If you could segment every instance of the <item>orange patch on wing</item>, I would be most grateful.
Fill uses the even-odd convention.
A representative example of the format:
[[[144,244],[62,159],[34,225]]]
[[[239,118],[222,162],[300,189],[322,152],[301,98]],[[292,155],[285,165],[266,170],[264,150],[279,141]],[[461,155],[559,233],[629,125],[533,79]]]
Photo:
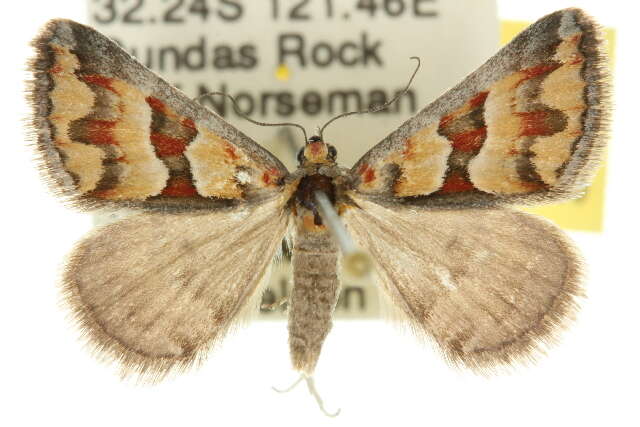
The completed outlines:
[[[403,153],[394,157],[387,160],[400,165],[400,174],[394,185],[394,191],[397,197],[406,197],[431,194],[441,188],[447,168],[447,160],[453,149],[451,142],[446,138],[438,133],[439,123],[437,122],[422,129],[407,139]]]
[[[486,126],[480,128],[457,134],[450,136],[454,149],[465,152],[472,152],[480,149],[486,137]]]
[[[469,104],[471,108],[475,108],[480,106],[484,104],[489,93],[488,91],[484,91],[479,93],[475,96],[469,101]]]
[[[191,171],[195,185],[200,195],[206,197],[218,197],[228,199],[239,199],[244,197],[243,189],[239,185],[252,185],[259,188],[276,185],[279,181],[280,173],[277,169],[267,168],[259,164],[247,155],[242,149],[209,129],[198,126],[196,138],[186,147],[185,155],[191,167]]]
[[[523,80],[531,79],[552,71],[556,69],[562,65],[559,63],[544,63],[525,69],[521,71],[524,75]]]
[[[482,91],[475,95],[461,107],[457,110],[449,114],[443,116],[440,120],[439,125],[439,129],[442,129],[448,126],[452,121],[461,117],[465,115],[471,111],[483,106],[489,94],[489,91]]]
[[[185,127],[189,128],[193,130],[196,130],[196,128],[195,124],[193,120],[189,118],[184,118],[181,122],[181,124]]]
[[[266,170],[263,174],[262,179],[263,183],[268,186],[271,185],[275,184],[279,181],[280,175],[279,171],[274,168],[273,168]]]
[[[117,141],[114,139],[113,130],[116,124],[116,121],[98,120],[92,120],[87,123],[86,132],[87,139],[93,144],[98,145],[117,145]]]
[[[514,114],[522,119],[521,125],[520,136],[532,136],[549,135],[555,132],[548,126],[547,121],[549,114],[545,111],[534,111],[532,112],[515,112]]]
[[[197,191],[191,180],[185,177],[173,177],[169,179],[166,187],[162,190],[161,195],[165,196],[178,197],[190,197],[199,195]]]
[[[148,96],[145,100],[146,100],[147,104],[155,111],[165,114],[167,113],[167,109],[165,104],[157,98],[156,98],[152,96]]]
[[[87,83],[94,84],[101,87],[105,88],[115,93],[117,93],[113,86],[114,79],[96,74],[97,75],[81,75],[81,79]]]
[[[458,115],[456,114],[450,114],[443,116],[440,120],[439,127],[442,128],[446,127],[451,121],[458,117]]]
[[[472,184],[469,180],[463,176],[457,173],[453,173],[445,179],[440,191],[444,193],[454,193],[458,192],[471,191],[476,187]]]
[[[236,152],[235,148],[229,143],[225,143],[224,146],[224,151],[229,157],[232,161],[238,160],[239,158],[238,154]]]
[[[363,183],[368,183],[372,182],[375,178],[375,171],[369,164],[365,163],[364,163],[358,168],[358,173],[361,177]]]
[[[177,138],[171,137],[167,135],[159,133],[152,133],[150,136],[151,141],[155,148],[156,154],[160,157],[179,156],[185,151],[186,147],[186,142],[181,138]]]

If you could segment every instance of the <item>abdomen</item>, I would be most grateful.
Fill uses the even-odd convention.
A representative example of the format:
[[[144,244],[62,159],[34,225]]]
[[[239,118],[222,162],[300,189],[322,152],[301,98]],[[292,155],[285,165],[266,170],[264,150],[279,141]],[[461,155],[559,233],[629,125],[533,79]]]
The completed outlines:
[[[324,341],[332,326],[331,318],[337,302],[340,284],[337,273],[338,247],[327,229],[308,220],[309,216],[299,215],[296,219],[296,232],[293,245],[292,259],[294,286],[289,302],[289,341],[291,358],[294,369],[310,375],[314,370]]]

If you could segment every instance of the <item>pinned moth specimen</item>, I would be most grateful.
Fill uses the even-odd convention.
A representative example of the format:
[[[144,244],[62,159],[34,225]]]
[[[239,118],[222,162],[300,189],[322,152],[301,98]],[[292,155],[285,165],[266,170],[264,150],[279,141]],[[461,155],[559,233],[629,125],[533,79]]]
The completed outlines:
[[[38,52],[31,65],[35,77],[29,87],[39,153],[52,188],[74,206],[84,210],[130,208],[137,214],[95,230],[74,248],[63,275],[64,293],[85,336],[96,352],[119,363],[125,373],[135,373],[152,382],[200,362],[245,311],[256,310],[270,265],[286,235],[292,241],[293,291],[289,298],[289,344],[293,366],[313,388],[312,378],[339,294],[340,245],[328,224],[331,211],[360,247],[371,255],[380,288],[416,333],[432,339],[448,361],[482,372],[539,355],[541,342],[551,342],[575,311],[575,297],[581,294],[579,256],[562,232],[551,223],[511,207],[577,198],[591,179],[604,146],[609,111],[606,60],[597,24],[577,8],[551,13],[528,28],[472,74],[389,134],[349,169],[336,164],[337,150],[321,134],[306,139],[293,173],[263,147],[141,65],[109,39],[89,27],[66,20],[51,20],[33,43]]]

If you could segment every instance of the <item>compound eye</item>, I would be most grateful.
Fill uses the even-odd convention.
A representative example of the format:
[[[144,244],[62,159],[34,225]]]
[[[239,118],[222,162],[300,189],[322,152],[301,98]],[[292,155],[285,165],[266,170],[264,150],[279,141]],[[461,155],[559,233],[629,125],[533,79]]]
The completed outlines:
[[[328,156],[331,160],[335,160],[337,156],[337,151],[335,147],[331,145],[328,145]]]
[[[304,147],[300,149],[297,154],[297,159],[300,164],[303,163],[305,156],[304,157],[304,152],[305,148]]]

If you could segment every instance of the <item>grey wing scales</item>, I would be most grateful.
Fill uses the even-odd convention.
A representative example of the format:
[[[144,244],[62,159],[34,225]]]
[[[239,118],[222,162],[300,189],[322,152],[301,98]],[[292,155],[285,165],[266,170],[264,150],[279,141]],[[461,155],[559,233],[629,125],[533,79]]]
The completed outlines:
[[[178,215],[167,213],[142,213],[98,229],[78,244],[68,260],[63,282],[66,298],[88,344],[102,360],[117,361],[124,375],[136,374],[145,380],[153,382],[161,380],[170,372],[183,370],[202,361],[213,346],[220,341],[246,310],[257,310],[260,296],[260,286],[266,279],[273,258],[279,248],[288,226],[290,212],[284,208],[284,197],[275,197],[255,207],[230,208],[209,212],[185,213]]]
[[[447,359],[476,370],[491,371],[501,365],[533,359],[545,350],[542,343],[551,343],[572,317],[577,306],[576,297],[582,294],[580,283],[581,262],[572,245],[554,225],[531,215],[508,209],[435,210],[428,213],[408,207],[387,208],[366,199],[358,199],[358,207],[348,209],[345,215],[348,226],[358,243],[370,253],[375,261],[381,287],[393,304],[405,317],[416,332],[435,340]]]

